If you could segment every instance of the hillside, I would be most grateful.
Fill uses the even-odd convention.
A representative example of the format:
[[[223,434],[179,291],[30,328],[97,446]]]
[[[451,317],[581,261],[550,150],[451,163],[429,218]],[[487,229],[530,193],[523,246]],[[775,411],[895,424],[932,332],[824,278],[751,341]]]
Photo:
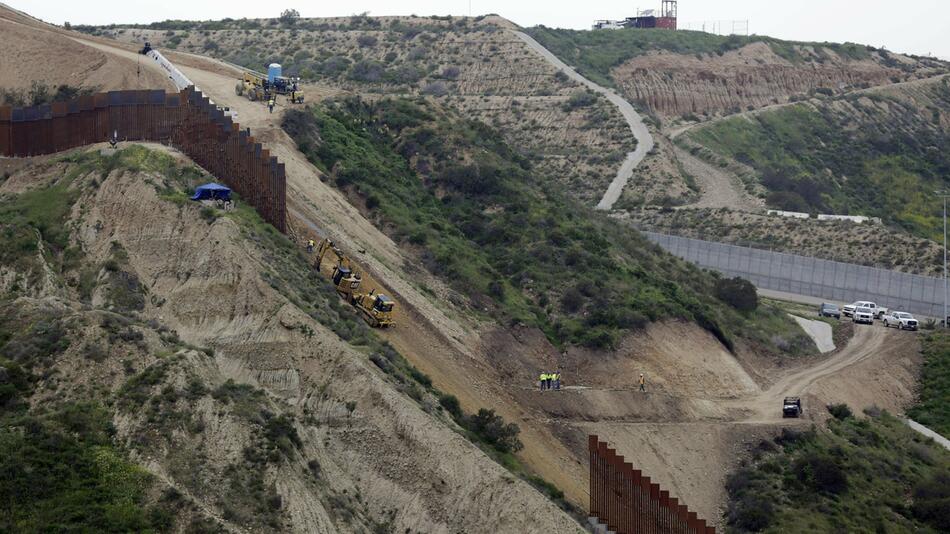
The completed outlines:
[[[950,453],[934,443],[919,436],[897,418],[879,409],[867,409],[865,417],[856,419],[845,404],[831,407],[839,419],[830,422],[828,430],[786,431],[778,438],[758,443],[748,463],[729,477],[727,484],[731,499],[727,517],[731,532],[868,532],[872,531],[901,532],[945,532],[950,526],[947,515],[947,502],[950,479]]]
[[[468,116],[495,126],[506,139],[550,177],[593,206],[616,173],[616,168],[635,144],[621,116],[606,100],[584,90],[527,49],[524,44],[507,31],[513,24],[495,16],[471,18],[373,17],[357,16],[333,19],[299,19],[290,23],[275,19],[229,20],[205,22],[168,21],[144,27],[120,26],[78,29],[133,44],[148,40],[156,47],[208,55],[263,72],[271,61],[281,63],[287,73],[322,86],[364,95],[426,95]]]
[[[88,431],[90,446],[112,446],[126,463],[156,472],[159,486],[136,500],[149,518],[167,483],[197,507],[174,505],[176,526],[206,517],[237,530],[501,532],[574,531],[578,525],[559,511],[587,501],[587,435],[599,434],[704,517],[716,522],[726,505],[725,477],[746,456],[746,445],[776,436],[785,425],[824,424],[818,409],[800,421],[781,421],[774,400],[789,392],[803,392],[810,407],[834,401],[901,411],[912,402],[920,361],[913,335],[879,328],[838,331],[838,350],[822,356],[781,305],[757,300],[747,283],[721,280],[664,254],[612,218],[589,209],[603,185],[582,194],[526,145],[566,125],[573,112],[588,114],[602,106],[560,80],[552,69],[511,38],[504,20],[346,17],[334,20],[169,22],[151,28],[184,49],[213,35],[250,40],[247,48],[209,44],[205,55],[294,47],[305,31],[311,45],[333,33],[340,53],[354,58],[345,72],[307,83],[308,106],[279,103],[273,114],[233,91],[240,71],[219,61],[171,50],[168,56],[219,105],[228,106],[287,168],[288,239],[269,230],[249,211],[198,210],[182,197],[192,184],[211,179],[183,160],[171,166],[130,146],[132,159],[72,159],[95,166],[61,209],[75,225],[51,225],[33,218],[34,207],[60,206],[44,198],[14,199],[6,219],[16,221],[14,251],[28,248],[32,229],[58,243],[79,241],[88,258],[54,244],[54,267],[7,268],[0,279],[30,272],[14,286],[46,302],[45,287],[58,288],[57,272],[76,286],[60,294],[71,311],[128,315],[147,343],[159,338],[140,353],[125,347],[126,328],[100,342],[109,352],[109,386],[94,390],[118,430],[116,441]],[[396,52],[393,66],[428,64],[408,57],[409,43],[441,54],[438,37],[451,35],[461,47],[483,47],[471,69],[486,64],[483,83],[507,87],[500,113],[525,105],[520,80],[559,92],[535,97],[555,123],[547,130],[518,129],[466,111],[460,102],[492,102],[490,94],[422,95],[425,85],[392,81],[390,66],[378,81],[349,80],[362,55]],[[299,251],[306,239],[325,236],[342,246],[364,273],[364,283],[396,298],[396,327],[369,332],[310,269]],[[85,28],[120,40],[67,33],[90,48],[133,61],[145,28]],[[71,163],[52,159],[4,162],[11,194],[22,183],[74,174],[68,169],[36,167]],[[96,367],[76,365],[70,376],[38,367],[39,381],[70,392],[93,390],[75,377]],[[696,194],[690,189],[642,179],[646,203]],[[561,392],[537,392],[538,371],[562,369],[566,386]],[[678,181],[668,140],[645,160]],[[44,322],[35,332],[14,322],[8,339],[23,345],[49,331]],[[39,396],[28,389],[31,415],[57,404],[56,393]],[[581,161],[600,154],[551,138],[544,150],[565,147]],[[13,390],[22,391],[22,366],[3,364]],[[41,189],[59,198],[73,186]],[[647,392],[635,388],[639,372],[647,376]],[[234,504],[215,497],[233,486]],[[417,24],[423,33],[400,30],[400,24]],[[191,374],[206,384],[190,391]],[[617,170],[604,164],[605,183]],[[496,28],[470,32],[477,22]]]
[[[35,161],[0,184],[5,245],[0,272],[3,316],[0,327],[4,464],[6,495],[17,495],[15,507],[1,519],[11,529],[42,530],[64,522],[93,528],[121,525],[126,529],[344,532],[387,531],[526,530],[576,532],[578,525],[538,492],[486,456],[463,437],[426,380],[352,314],[321,281],[308,278],[308,266],[300,251],[239,201],[237,211],[225,212],[188,203],[185,193],[208,177],[174,152],[131,146],[108,158],[90,150]],[[391,362],[382,369],[370,361],[371,354]],[[513,505],[525,513],[508,513]]]
[[[35,21],[16,12],[0,7],[0,32],[3,36],[4,46],[0,47],[0,101],[9,100],[11,92],[28,91],[38,85],[50,88],[55,91],[56,87],[63,85],[92,92],[122,89],[160,88],[174,90],[174,86],[156,71],[141,68],[135,61],[115,57],[81,44],[51,28],[38,28]],[[11,104],[21,105],[24,103],[12,100]]]
[[[707,117],[738,112],[786,102],[817,92],[836,94],[855,89],[932,76],[947,72],[948,64],[935,59],[911,57],[857,44],[813,43],[785,41],[761,36],[723,36],[693,31],[636,30],[632,31],[578,31],[535,27],[527,30],[532,36],[565,61],[599,83],[619,88],[628,99],[667,119]]]
[[[943,276],[943,244],[873,223],[857,224],[846,221],[828,221],[806,220],[731,209],[682,209],[674,211],[654,208],[628,210],[621,219],[630,221],[635,227],[667,234],[771,250],[930,276]]]
[[[794,211],[871,215],[917,236],[938,240],[942,234],[941,202],[932,192],[946,188],[950,165],[946,151],[940,149],[950,141],[950,80],[944,77],[835,97],[812,99],[803,103],[720,121],[691,130],[688,139],[753,169],[749,180],[758,181],[767,191],[766,202],[773,207]]]

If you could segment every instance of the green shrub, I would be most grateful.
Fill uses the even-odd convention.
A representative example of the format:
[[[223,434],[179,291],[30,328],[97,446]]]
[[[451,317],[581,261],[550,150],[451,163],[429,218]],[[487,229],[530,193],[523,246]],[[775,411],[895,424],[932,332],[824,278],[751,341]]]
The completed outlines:
[[[829,456],[819,455],[809,455],[795,462],[793,469],[799,481],[809,488],[815,491],[832,494],[844,493],[848,488],[848,476],[837,461]]]
[[[518,438],[520,430],[517,424],[511,423],[506,424],[501,416],[495,414],[494,410],[480,409],[477,414],[469,415],[465,420],[465,427],[474,433],[481,440],[503,453],[516,452],[522,449],[523,445]]]
[[[138,532],[149,531],[157,527],[143,505],[146,490],[151,484],[151,477],[145,470],[130,463],[113,447],[111,436],[114,432],[108,412],[96,404],[66,404],[57,406],[43,416],[26,416],[14,420],[6,419],[0,427],[0,470],[4,475],[0,490],[0,500],[5,503],[0,529],[23,532]]]
[[[831,404],[826,407],[831,415],[840,421],[853,416],[853,412],[847,404]]]
[[[945,436],[950,435],[950,333],[944,330],[936,330],[920,335],[921,351],[924,358],[924,364],[921,374],[919,395],[917,404],[908,410],[908,416],[922,424]]]
[[[950,472],[939,472],[934,474],[929,478],[920,482],[914,489],[912,510],[915,517],[928,524],[939,531],[944,532],[950,531]]]
[[[729,279],[717,279],[715,286],[716,297],[736,309],[743,312],[750,312],[755,310],[758,306],[758,295],[755,286],[747,280],[739,277]]]
[[[459,401],[455,396],[448,394],[443,394],[439,396],[439,403],[453,418],[459,421],[462,420],[463,414]]]

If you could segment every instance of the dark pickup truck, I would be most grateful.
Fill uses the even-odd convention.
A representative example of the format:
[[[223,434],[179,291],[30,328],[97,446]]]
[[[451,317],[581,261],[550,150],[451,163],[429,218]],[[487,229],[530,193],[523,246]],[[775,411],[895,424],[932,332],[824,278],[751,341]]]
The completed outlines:
[[[798,397],[785,397],[783,404],[783,417],[786,418],[790,417],[797,418],[801,416],[803,410],[802,409],[801,399]]]

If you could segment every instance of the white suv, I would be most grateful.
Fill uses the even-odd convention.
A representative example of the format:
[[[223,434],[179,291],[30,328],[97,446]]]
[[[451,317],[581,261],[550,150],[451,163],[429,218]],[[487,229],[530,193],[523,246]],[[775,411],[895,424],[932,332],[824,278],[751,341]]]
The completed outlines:
[[[842,311],[843,315],[847,317],[852,317],[855,309],[864,307],[870,309],[872,317],[881,318],[888,313],[888,309],[886,308],[877,306],[876,303],[869,301],[857,301],[853,303],[843,306]]]
[[[918,322],[911,314],[904,312],[900,312],[898,311],[884,316],[883,321],[884,326],[887,327],[894,326],[901,330],[906,329],[916,331],[918,328]]]
[[[856,307],[852,313],[852,321],[855,323],[860,323],[873,324],[874,318],[874,312],[872,308],[866,307]]]

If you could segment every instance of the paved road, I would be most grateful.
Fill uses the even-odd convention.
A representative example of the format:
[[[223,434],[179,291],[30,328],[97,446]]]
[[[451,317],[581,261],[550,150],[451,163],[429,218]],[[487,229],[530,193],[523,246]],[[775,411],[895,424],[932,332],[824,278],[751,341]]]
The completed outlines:
[[[631,104],[611,89],[605,88],[587,79],[571,68],[531,37],[522,32],[514,31],[515,35],[521,39],[532,49],[543,57],[550,63],[574,80],[603,95],[618,108],[625,119],[637,141],[637,148],[628,154],[614,179],[598,204],[596,209],[609,210],[619,198],[625,186],[632,176],[635,169],[654,145],[654,140],[643,121]]]
[[[945,448],[945,449],[950,450],[950,440],[949,440],[938,433],[908,418],[906,422],[912,429],[923,435],[934,439],[937,443]]]

